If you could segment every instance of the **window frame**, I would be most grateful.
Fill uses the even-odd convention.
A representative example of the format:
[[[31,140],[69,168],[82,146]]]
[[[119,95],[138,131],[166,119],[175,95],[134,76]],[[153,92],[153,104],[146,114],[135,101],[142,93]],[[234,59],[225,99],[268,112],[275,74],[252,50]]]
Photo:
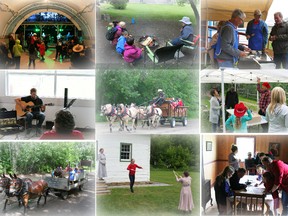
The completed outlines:
[[[130,162],[133,157],[132,156],[132,143],[120,142],[120,154],[119,156],[120,162]],[[129,146],[129,159],[123,159],[121,158],[122,152],[123,154],[122,148],[123,145],[125,145]],[[126,153],[128,152],[123,152],[125,153]]]

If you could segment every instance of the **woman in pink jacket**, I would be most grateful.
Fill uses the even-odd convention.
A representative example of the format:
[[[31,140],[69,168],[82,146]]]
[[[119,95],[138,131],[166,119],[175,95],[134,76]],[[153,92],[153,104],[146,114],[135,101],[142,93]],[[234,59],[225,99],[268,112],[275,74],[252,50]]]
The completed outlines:
[[[142,49],[139,48],[134,45],[134,38],[130,36],[126,40],[126,42],[124,46],[124,59],[126,62],[131,63],[135,62],[135,60],[139,60],[142,56]]]

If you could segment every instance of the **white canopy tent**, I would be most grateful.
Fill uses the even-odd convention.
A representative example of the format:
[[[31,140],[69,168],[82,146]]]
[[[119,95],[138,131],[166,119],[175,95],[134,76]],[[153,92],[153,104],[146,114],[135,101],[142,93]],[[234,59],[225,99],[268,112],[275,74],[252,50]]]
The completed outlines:
[[[224,86],[225,83],[235,84],[239,83],[244,84],[257,84],[257,77],[261,78],[261,82],[280,83],[288,83],[288,71],[283,69],[265,70],[264,69],[260,70],[243,70],[227,68],[222,68],[218,70],[202,70],[200,76],[200,83],[221,83],[221,97],[223,102],[224,100],[225,97],[224,94],[225,91]],[[226,133],[225,122],[225,116],[224,114],[222,119],[223,127],[223,132]],[[224,103],[222,103],[222,113],[225,113],[225,108]],[[257,99],[258,97],[258,91],[257,93]]]

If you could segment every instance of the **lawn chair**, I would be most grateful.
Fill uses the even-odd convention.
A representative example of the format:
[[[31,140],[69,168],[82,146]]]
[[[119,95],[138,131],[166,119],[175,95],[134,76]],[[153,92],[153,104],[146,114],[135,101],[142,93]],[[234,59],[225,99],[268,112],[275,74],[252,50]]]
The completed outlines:
[[[195,35],[193,41],[183,40],[182,38],[181,40],[184,44],[182,48],[182,50],[185,49],[192,50],[193,54],[192,60],[196,60],[197,55],[199,52],[199,48],[198,50],[200,41],[200,35],[196,35],[196,37]]]
[[[158,64],[164,62],[165,65],[166,61],[173,60],[177,59],[176,60],[177,64],[178,67],[179,52],[181,48],[184,45],[180,44],[182,45],[172,46],[168,46],[159,48],[155,50],[155,52],[152,51],[149,47],[150,46],[145,46],[145,51],[146,53],[145,58],[146,56],[146,55],[151,59],[155,67],[155,64]],[[144,63],[146,62],[144,58]]]

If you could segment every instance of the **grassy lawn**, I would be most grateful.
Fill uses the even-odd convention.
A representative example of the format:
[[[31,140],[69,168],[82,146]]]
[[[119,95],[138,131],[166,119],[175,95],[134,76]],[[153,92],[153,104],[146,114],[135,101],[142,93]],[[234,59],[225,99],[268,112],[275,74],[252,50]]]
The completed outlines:
[[[184,15],[189,16],[192,22],[195,23],[194,14],[190,4],[186,4],[185,6],[181,7],[177,5],[153,4],[128,3],[125,10],[120,10],[114,9],[112,5],[108,4],[101,4],[100,10],[102,14],[109,14],[112,19],[123,20],[134,18],[137,20],[141,19],[142,20],[162,20],[169,21],[169,20],[173,21],[181,19]]]
[[[101,215],[105,216],[112,215],[145,215],[149,214],[150,215],[164,216],[175,215],[183,215],[178,210],[178,205],[181,187],[181,184],[176,181],[172,171],[160,170],[151,170],[151,181],[165,183],[169,184],[172,186],[152,187],[135,187],[133,195],[128,188],[124,188],[114,189],[111,190],[111,195],[107,195],[97,196],[97,215]],[[190,172],[192,179],[192,193],[195,207],[192,213],[194,215],[199,215],[200,209],[200,172]],[[179,175],[182,171],[178,171]],[[137,180],[137,174],[136,176],[136,182]]]

